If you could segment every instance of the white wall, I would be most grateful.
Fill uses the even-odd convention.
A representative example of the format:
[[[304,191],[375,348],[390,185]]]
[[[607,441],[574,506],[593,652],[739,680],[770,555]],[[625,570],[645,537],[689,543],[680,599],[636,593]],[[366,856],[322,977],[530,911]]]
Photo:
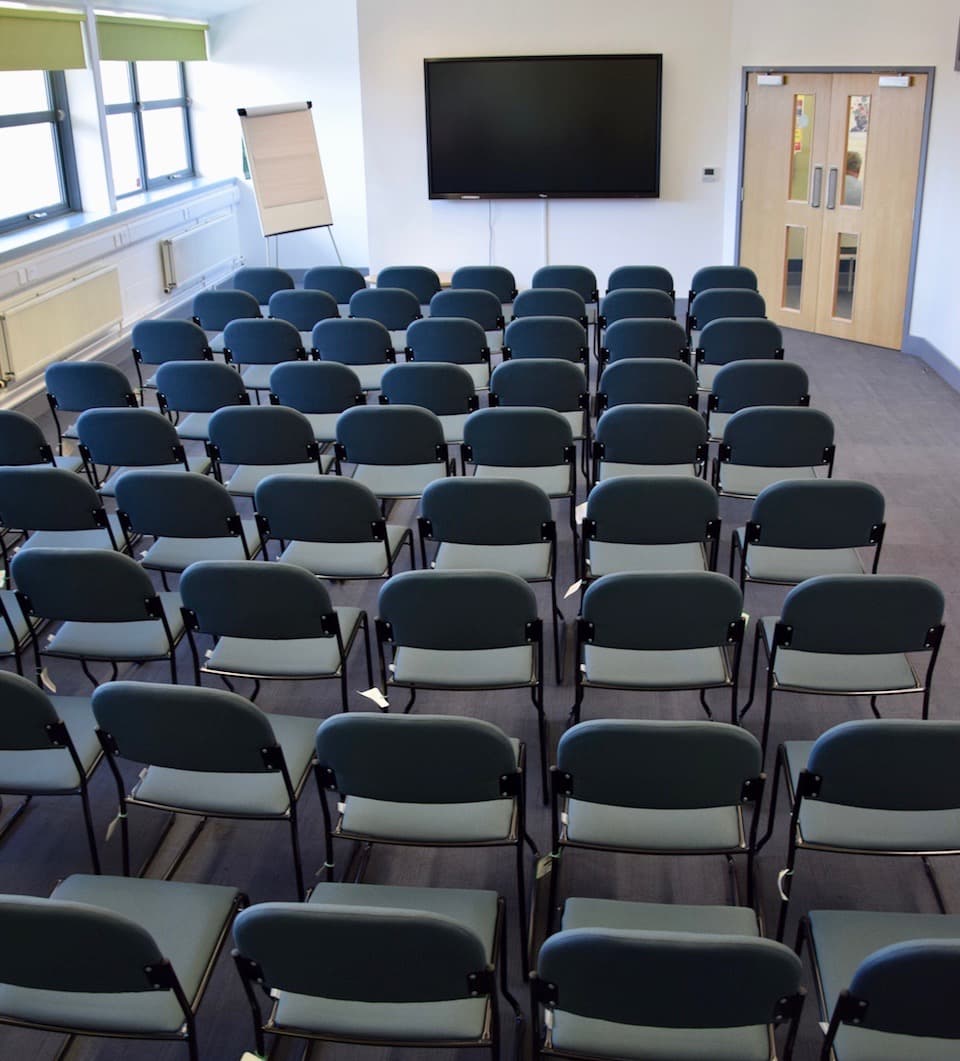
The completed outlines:
[[[481,4],[427,0],[357,0],[371,267],[415,262],[441,269],[488,261],[488,203],[428,201],[423,100],[423,58],[448,56],[624,52],[664,53],[661,194],[660,200],[553,200],[549,206],[549,260],[554,263],[577,262],[594,268],[602,285],[612,268],[620,264],[650,262],[670,267],[680,292],[687,288],[691,273],[702,264],[719,260],[722,252],[722,182],[736,175],[721,172],[721,183],[702,183],[701,168],[723,165],[728,132],[726,87],[729,79],[730,0],[593,0],[488,0]],[[543,203],[535,201],[494,201],[494,262],[512,268],[523,285],[544,261]]]
[[[208,42],[210,62],[190,64],[189,76],[198,167],[204,176],[241,175],[241,136],[237,108],[311,99],[334,224],[334,234],[346,265],[366,265],[368,260],[363,148],[360,127],[360,91],[355,2],[349,0],[263,0],[251,6],[211,20]],[[337,261],[326,230],[279,236],[279,262],[282,267],[305,267]],[[246,182],[241,189],[241,244],[249,264],[266,263],[265,243],[259,228],[251,186]]]
[[[957,175],[960,170],[960,73],[953,70],[960,12],[955,0],[847,0],[806,0],[799,10],[781,0],[734,0],[728,78],[728,173],[736,173],[740,112],[741,67],[753,65],[788,66],[935,66],[934,95],[910,334],[926,339],[956,365],[960,365],[960,267],[957,250],[960,216]],[[727,182],[724,217],[724,255],[729,258],[733,253],[736,201],[735,181]]]

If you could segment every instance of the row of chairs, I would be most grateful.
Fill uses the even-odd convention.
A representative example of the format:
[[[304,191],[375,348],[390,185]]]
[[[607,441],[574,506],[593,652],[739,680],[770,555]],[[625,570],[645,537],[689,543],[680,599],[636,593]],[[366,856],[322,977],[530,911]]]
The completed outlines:
[[[730,695],[730,721],[737,724],[752,704],[762,646],[767,656],[765,701],[761,745],[766,751],[774,692],[870,696],[875,712],[878,695],[920,693],[927,718],[932,676],[943,631],[943,595],[932,582],[908,576],[822,575],[807,579],[788,592],[780,617],[757,623],[749,701],[738,711],[737,694],[745,626],[742,589],[726,575],[702,571],[620,571],[591,580],[583,595],[576,629],[574,722],[579,722],[587,689],[616,689],[635,692],[695,690],[708,717],[714,717],[705,694],[722,689]],[[326,589],[312,572],[289,563],[196,561],[182,571],[178,593],[156,593],[145,570],[129,557],[113,551],[35,547],[19,551],[10,564],[19,612],[4,612],[8,629],[32,646],[39,675],[46,656],[80,660],[90,680],[89,661],[122,662],[167,659],[176,684],[176,647],[186,632],[197,686],[204,674],[232,678],[262,679],[340,679],[342,711],[348,710],[347,657],[360,630],[365,635],[368,682],[373,686],[367,615],[360,608],[334,608]],[[444,568],[393,574],[379,592],[376,627],[381,691],[406,690],[409,712],[420,689],[528,689],[538,718],[542,789],[546,793],[547,748],[544,704],[542,619],[528,579],[507,571]],[[42,649],[37,635],[40,623],[63,623]],[[921,678],[907,654],[926,653],[929,661]],[[532,581],[550,579],[556,616],[554,573],[526,572]],[[215,646],[200,659],[199,634],[212,636]],[[557,625],[554,629],[558,681],[562,651]]]
[[[488,387],[492,352],[499,352],[504,360],[561,359],[585,367],[588,335],[583,325],[569,317],[542,315],[522,317],[508,325],[503,343],[493,344],[476,319],[460,315],[414,321],[406,331],[397,350],[384,323],[370,318],[322,318],[300,331],[286,319],[228,319],[224,326],[220,353],[241,367],[245,385],[254,390],[267,390],[270,366],[286,361],[306,360],[308,356],[350,365],[360,377],[363,390],[377,389],[381,374],[402,354],[408,361],[457,363],[470,372],[477,390]],[[709,391],[716,371],[732,361],[748,359],[783,360],[782,334],[776,325],[762,317],[723,317],[708,323],[698,339],[695,355],[698,389]],[[207,333],[187,320],[146,320],[135,326],[133,337],[134,358],[142,389],[156,386],[154,376],[143,379],[142,366],[158,366],[169,360],[211,360],[214,355]],[[673,321],[631,317],[609,326],[600,353],[600,365],[629,358],[653,358],[689,362],[691,358],[681,327]],[[56,409],[74,409],[83,398],[71,391],[69,380],[47,379]],[[212,295],[234,296],[233,292],[208,292]]]
[[[84,718],[67,727],[56,705],[25,680],[2,676],[10,717],[4,766],[52,748],[60,753],[61,789],[35,785],[28,795],[81,790],[104,753],[116,779],[128,875],[128,810],[137,806],[229,817],[289,820],[299,893],[304,896],[295,804],[309,773],[316,774],[324,817],[326,877],[304,904],[262,903],[241,914],[234,927],[235,959],[251,1006],[257,1050],[265,1054],[265,1032],[311,1039],[409,1045],[487,1045],[496,1047],[494,971],[520,1027],[521,1009],[506,992],[504,903],[497,894],[333,883],[336,839],[422,846],[515,847],[521,905],[518,937],[527,969],[523,846],[526,841],[522,748],[488,722],[433,716],[339,716],[322,724],[263,713],[233,693],[119,682],[98,688]],[[783,945],[762,939],[762,926],[749,905],[694,907],[570,897],[562,904],[562,927],[543,943],[530,984],[541,1056],[629,1056],[655,1039],[663,1049],[701,1044],[698,1056],[769,1057],[773,1028],[788,1025],[783,1057],[790,1057],[803,999],[800,961]],[[186,1039],[196,1058],[194,1018],[206,979],[236,911],[247,902],[237,890],[126,877],[69,877],[48,899],[0,898],[6,937],[21,944],[1,979],[22,989],[4,1006],[4,1019],[49,1030]],[[565,851],[605,851],[746,857],[748,896],[752,893],[757,837],[763,782],[757,739],[724,724],[599,721],[579,725],[563,735],[554,768],[549,919],[559,911],[558,871]],[[953,762],[960,747],[960,723],[873,722],[840,724],[810,745],[784,746],[781,753],[796,784],[790,825],[803,848],[844,854],[951,854],[955,844],[949,821],[960,805]],[[797,950],[811,941],[823,1010],[835,1003],[825,1051],[837,1035],[885,1053],[906,1048],[905,1036],[953,1038],[952,1025],[919,1001],[960,963],[955,917],[816,911],[801,921]],[[902,825],[903,814],[921,809],[942,819],[921,838]],[[130,759],[146,767],[128,794],[115,760]],[[247,782],[230,788],[235,806],[224,800],[223,772]],[[86,991],[84,1008],[66,1005],[61,992]],[[93,977],[87,959],[95,936],[102,972]],[[429,987],[405,968],[415,950]],[[146,991],[168,991],[164,1003],[137,1004]],[[85,770],[77,745],[95,748],[93,765]],[[474,998],[469,1008],[422,1005]],[[264,990],[271,1010],[265,1021],[256,990]],[[690,1018],[689,993],[707,1002]],[[789,891],[781,905],[781,939]],[[890,769],[902,781],[891,792]]]
[[[418,332],[426,333],[425,320],[470,320],[483,332],[485,348],[497,354],[503,345],[514,348],[505,333],[505,320],[500,302],[491,292],[479,290],[445,290],[433,295],[428,305],[422,305],[411,291],[401,288],[377,287],[356,292],[352,297],[345,317],[332,296],[322,291],[277,291],[267,307],[267,319],[281,320],[297,331],[302,345],[310,343],[316,324],[330,320],[359,319],[376,321],[388,331],[391,349],[398,353],[413,345]],[[599,359],[606,359],[600,350],[609,349],[608,334],[616,325],[632,319],[658,320],[664,325],[675,324],[673,299],[659,290],[623,289],[602,298],[595,320]],[[720,288],[698,294],[690,319],[691,327],[661,328],[676,338],[678,352],[689,347],[693,329],[699,331],[722,318],[765,319],[765,302],[757,291]],[[199,293],[193,303],[193,320],[208,336],[210,348],[218,353],[228,346],[227,325],[242,320],[264,320],[264,313],[254,297],[241,291],[215,290]],[[511,305],[510,324],[541,316],[570,321],[585,331],[592,322],[583,299],[576,292],[561,287],[524,290]],[[615,346],[624,341],[617,336],[609,341]],[[521,340],[514,335],[513,345]]]
[[[530,283],[533,289],[563,289],[575,292],[589,308],[591,323],[595,320],[600,294],[596,274],[585,266],[551,265],[536,270]],[[501,266],[465,266],[452,272],[450,287],[454,290],[482,290],[496,295],[505,313],[518,296],[516,279],[510,270]],[[343,309],[347,306],[353,294],[366,288],[367,281],[358,270],[340,266],[308,269],[303,280],[303,289],[327,291]],[[379,271],[376,282],[378,287],[409,290],[424,307],[441,288],[440,278],[434,270],[421,266],[390,266]],[[676,295],[674,281],[669,271],[661,266],[623,266],[612,270],[607,283],[606,294],[626,289],[643,289],[667,295],[672,302]],[[688,299],[689,304],[700,294],[713,289],[758,290],[757,278],[751,269],[741,266],[709,266],[697,270],[692,278]],[[264,307],[275,292],[295,289],[295,280],[281,268],[242,268],[234,277],[234,288],[249,293]]]

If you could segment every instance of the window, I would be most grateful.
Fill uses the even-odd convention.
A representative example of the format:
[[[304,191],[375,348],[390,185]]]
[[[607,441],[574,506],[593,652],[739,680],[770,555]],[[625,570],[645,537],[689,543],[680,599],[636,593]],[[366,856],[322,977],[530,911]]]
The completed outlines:
[[[115,193],[118,198],[168,185],[172,181],[193,176],[194,168],[183,63],[175,61],[105,61],[100,64]]]
[[[0,194],[0,232],[32,225],[80,208],[79,195],[63,73],[26,70],[0,71]]]

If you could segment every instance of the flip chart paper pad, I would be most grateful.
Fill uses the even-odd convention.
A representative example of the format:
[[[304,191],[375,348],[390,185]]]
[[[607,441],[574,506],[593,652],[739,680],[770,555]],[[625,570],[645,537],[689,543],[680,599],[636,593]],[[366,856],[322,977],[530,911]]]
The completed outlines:
[[[239,112],[248,161],[264,236],[333,225],[310,103],[301,103],[244,109]]]

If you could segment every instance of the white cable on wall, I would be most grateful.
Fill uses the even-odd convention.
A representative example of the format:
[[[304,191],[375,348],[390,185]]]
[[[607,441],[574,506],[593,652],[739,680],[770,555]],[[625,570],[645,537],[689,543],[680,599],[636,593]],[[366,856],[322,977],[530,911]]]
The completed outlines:
[[[550,265],[549,219],[549,200],[545,195],[543,201],[544,205],[543,218],[543,265]]]

